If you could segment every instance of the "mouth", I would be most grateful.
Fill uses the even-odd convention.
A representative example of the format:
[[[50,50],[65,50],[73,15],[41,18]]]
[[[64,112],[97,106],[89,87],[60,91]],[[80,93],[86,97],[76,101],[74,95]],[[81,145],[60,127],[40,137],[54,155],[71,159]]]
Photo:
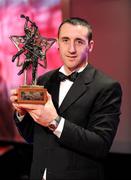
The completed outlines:
[[[69,58],[73,59],[77,57],[78,56],[67,56],[67,58]]]

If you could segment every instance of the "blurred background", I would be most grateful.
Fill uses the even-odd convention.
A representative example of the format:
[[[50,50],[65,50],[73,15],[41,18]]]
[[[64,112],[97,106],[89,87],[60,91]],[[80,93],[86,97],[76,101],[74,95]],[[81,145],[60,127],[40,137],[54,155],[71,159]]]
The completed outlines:
[[[24,34],[23,28],[26,21],[19,16],[22,14],[29,16],[32,21],[36,23],[39,28],[40,33],[42,37],[57,38],[57,29],[63,19],[72,16],[78,16],[87,20],[93,25],[93,38],[95,42],[94,49],[90,57],[90,63],[108,74],[120,82],[123,90],[123,97],[120,122],[115,139],[109,154],[105,162],[105,174],[107,180],[116,179],[123,180],[131,179],[130,169],[127,164],[131,161],[131,113],[130,109],[131,105],[131,88],[129,75],[129,71],[131,63],[129,59],[131,55],[130,46],[130,38],[131,24],[130,20],[131,12],[131,0],[0,0],[0,179],[3,180],[9,178],[20,180],[28,180],[30,165],[32,158],[32,146],[26,143],[19,134],[13,121],[13,111],[9,99],[10,89],[17,87],[23,83],[23,76],[18,76],[19,67],[16,66],[16,61],[12,62],[12,56],[17,53],[17,50],[9,38],[12,35],[16,35],[20,36]],[[55,44],[47,51],[47,68],[45,69],[39,67],[38,72],[40,75],[52,69],[59,67],[61,64],[60,58],[57,51],[57,45]]]

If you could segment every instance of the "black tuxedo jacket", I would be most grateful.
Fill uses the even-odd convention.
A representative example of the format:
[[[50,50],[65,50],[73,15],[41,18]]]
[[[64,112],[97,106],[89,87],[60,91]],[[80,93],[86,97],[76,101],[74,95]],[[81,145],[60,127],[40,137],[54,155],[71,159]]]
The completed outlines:
[[[47,73],[42,76],[38,79],[38,84],[43,85],[48,91],[52,96],[54,104],[56,108],[59,115],[65,118],[65,122],[63,130],[60,139],[56,136],[47,128],[41,126],[33,121],[31,117],[27,114],[21,123],[17,121],[17,126],[21,134],[29,143],[33,143],[33,157],[31,170],[31,174],[30,176],[31,180],[41,180],[44,172],[45,168],[47,168],[47,180],[102,180],[103,176],[102,161],[103,159],[109,151],[113,141],[118,126],[120,113],[121,97],[122,93],[121,88],[119,83],[106,75],[102,72],[94,68],[92,65],[88,64],[86,68],[80,74],[70,89],[62,103],[60,107],[58,107],[58,100],[59,88],[58,73],[59,69],[54,70]]]

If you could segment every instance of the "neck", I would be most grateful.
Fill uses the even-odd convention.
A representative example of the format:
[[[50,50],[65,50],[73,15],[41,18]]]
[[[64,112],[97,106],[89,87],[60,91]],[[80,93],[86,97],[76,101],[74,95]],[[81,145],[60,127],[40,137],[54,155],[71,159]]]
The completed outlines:
[[[67,76],[68,75],[72,73],[72,72],[77,71],[77,72],[81,71],[87,66],[88,62],[86,62],[86,63],[79,67],[73,68],[68,68],[67,66],[63,65],[64,70]]]

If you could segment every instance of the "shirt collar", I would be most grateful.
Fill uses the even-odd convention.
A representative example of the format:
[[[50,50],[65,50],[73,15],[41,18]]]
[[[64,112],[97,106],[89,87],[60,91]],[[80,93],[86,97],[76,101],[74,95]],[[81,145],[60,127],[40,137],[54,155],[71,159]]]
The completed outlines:
[[[66,75],[68,75],[65,71],[64,66],[63,66],[58,70],[61,72]],[[83,67],[82,67],[77,71],[78,70],[74,70],[79,73],[83,71],[88,64],[88,63]]]

